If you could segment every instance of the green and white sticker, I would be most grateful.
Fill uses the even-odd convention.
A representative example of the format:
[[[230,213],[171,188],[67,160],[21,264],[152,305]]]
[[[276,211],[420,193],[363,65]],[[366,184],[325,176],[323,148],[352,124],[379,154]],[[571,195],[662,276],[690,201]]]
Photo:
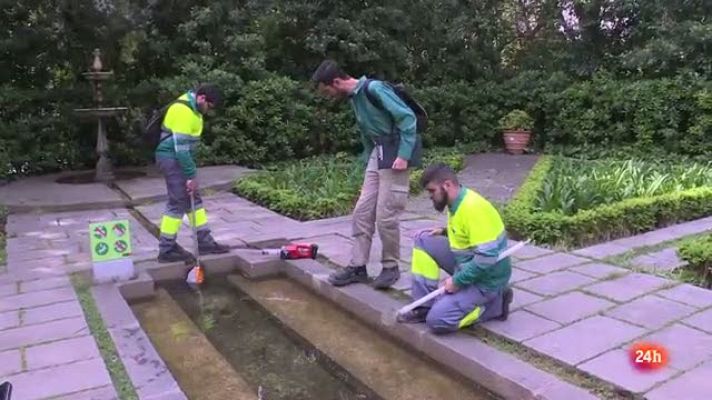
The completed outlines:
[[[114,221],[108,221],[90,224],[89,230],[90,234],[92,254],[92,261],[97,262],[119,259],[131,255],[131,241],[130,224],[128,220],[116,220]]]

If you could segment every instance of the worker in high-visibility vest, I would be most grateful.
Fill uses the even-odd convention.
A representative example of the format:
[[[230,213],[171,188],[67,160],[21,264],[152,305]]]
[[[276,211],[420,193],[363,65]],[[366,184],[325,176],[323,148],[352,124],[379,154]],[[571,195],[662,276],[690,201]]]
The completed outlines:
[[[207,224],[207,214],[198,190],[197,171],[194,155],[203,130],[203,115],[218,106],[221,100],[221,92],[216,86],[205,84],[180,96],[177,101],[169,107],[163,120],[161,140],[155,151],[155,155],[157,166],[164,176],[167,188],[168,200],[160,225],[159,248],[158,261],[163,262],[185,261],[188,256],[178,251],[176,240],[184,215],[188,214],[190,223],[194,221],[197,228],[200,254],[219,254],[229,252],[229,248],[215,241]],[[194,193],[195,209],[195,218],[193,218],[189,194]]]
[[[412,298],[416,300],[435,290],[441,285],[445,287],[444,294],[399,317],[398,321],[411,323],[424,322],[434,333],[447,333],[491,319],[507,320],[513,293],[508,285],[511,275],[511,266],[509,256],[497,262],[498,255],[507,248],[507,234],[499,212],[489,201],[474,191],[460,185],[454,171],[446,164],[436,164],[429,167],[422,173],[421,184],[428,192],[435,208],[439,211],[447,210],[447,227],[422,231],[416,236],[412,256]],[[441,284],[439,280],[440,268],[452,275]]]

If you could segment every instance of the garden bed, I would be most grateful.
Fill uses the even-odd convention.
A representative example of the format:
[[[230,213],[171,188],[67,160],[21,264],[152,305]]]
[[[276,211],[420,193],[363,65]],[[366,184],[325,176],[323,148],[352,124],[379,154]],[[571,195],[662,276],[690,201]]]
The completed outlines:
[[[235,184],[234,191],[238,195],[281,214],[300,220],[313,220],[348,215],[352,210],[358,198],[363,179],[364,167],[355,156],[340,153],[336,155],[319,156],[296,161],[277,163],[267,167],[264,171],[241,178]],[[424,167],[434,161],[446,162],[458,171],[464,167],[464,157],[463,148],[434,148],[424,150],[423,163]],[[420,192],[419,181],[423,169],[412,170],[410,176],[410,189],[412,195]]]
[[[542,156],[515,197],[505,210],[505,216],[509,231],[514,238],[529,238],[538,243],[566,249],[581,247],[636,234],[673,224],[712,215],[712,163],[697,163],[675,164],[669,162],[601,160],[581,160],[551,156]]]

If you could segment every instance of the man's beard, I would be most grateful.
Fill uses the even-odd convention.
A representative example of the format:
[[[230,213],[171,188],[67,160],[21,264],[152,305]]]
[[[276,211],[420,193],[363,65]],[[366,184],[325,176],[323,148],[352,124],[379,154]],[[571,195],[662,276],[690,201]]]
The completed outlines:
[[[441,187],[441,190],[443,194],[442,200],[438,201],[433,200],[433,205],[435,209],[439,212],[440,212],[444,211],[447,206],[449,201],[449,197],[448,193],[445,189]]]

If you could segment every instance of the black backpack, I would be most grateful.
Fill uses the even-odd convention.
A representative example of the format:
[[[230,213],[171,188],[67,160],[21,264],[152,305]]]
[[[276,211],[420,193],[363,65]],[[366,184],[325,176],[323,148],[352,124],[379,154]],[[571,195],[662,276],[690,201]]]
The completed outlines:
[[[382,82],[390,87],[394,90],[394,91],[413,111],[417,120],[417,133],[421,134],[427,129],[428,121],[428,115],[423,106],[415,100],[408,92],[405,88],[403,84],[395,84],[385,81]],[[367,79],[365,85],[365,91],[368,99],[379,110],[387,112],[377,97],[374,96],[369,90],[369,85],[373,80]]]
[[[161,139],[162,128],[163,120],[167,111],[173,104],[178,103],[186,105],[187,107],[191,107],[189,102],[184,100],[175,100],[162,108],[154,110],[151,117],[144,128],[143,138],[145,143],[151,150],[155,150],[161,142],[171,136],[166,136],[165,138]]]

